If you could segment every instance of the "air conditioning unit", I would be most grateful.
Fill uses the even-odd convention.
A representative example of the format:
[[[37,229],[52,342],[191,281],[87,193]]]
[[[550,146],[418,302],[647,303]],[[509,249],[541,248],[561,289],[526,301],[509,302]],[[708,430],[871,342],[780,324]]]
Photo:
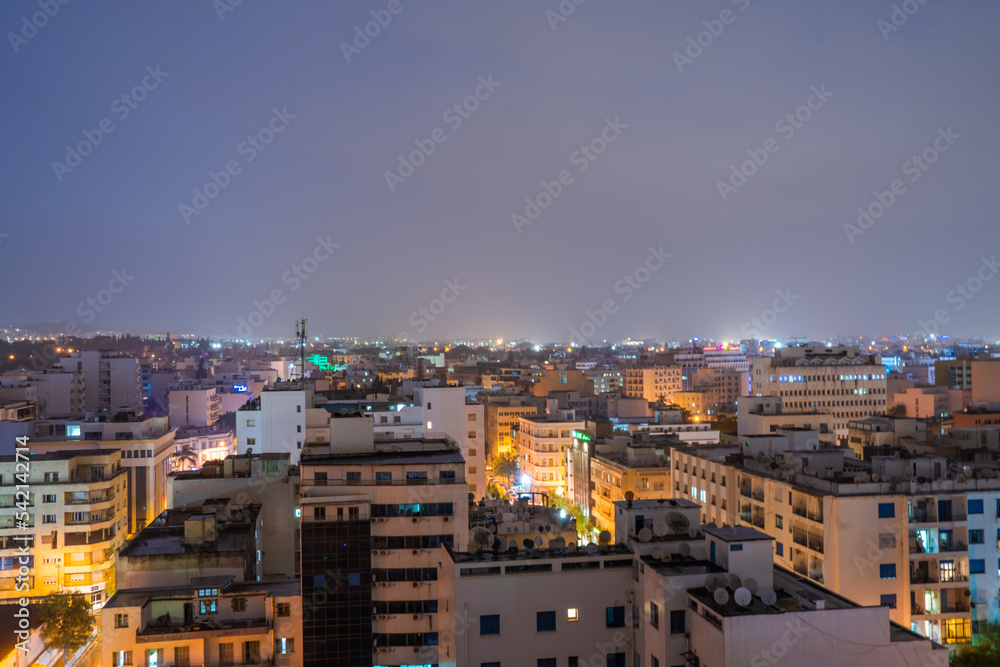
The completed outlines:
[[[416,620],[419,619],[419,615],[418,614],[414,614],[412,618]]]
[[[415,555],[418,554],[418,550],[417,549],[413,549],[412,553]]]
[[[418,522],[418,518],[417,517],[413,517],[412,520],[413,523],[417,523]]]
[[[385,518],[384,517],[380,517],[378,520],[379,523],[383,523],[385,522]]]
[[[380,615],[380,619],[382,620],[386,620],[388,619],[388,615],[382,614],[384,615]]]
[[[445,518],[444,516],[444,521],[447,522],[451,521],[451,517],[447,516]]]
[[[379,553],[384,556],[388,554],[388,551],[384,550],[383,550]]]
[[[378,550],[372,550],[372,555],[378,555]]]
[[[373,517],[372,519],[371,517],[371,523],[376,523],[377,519]]]
[[[418,587],[419,583],[417,582],[412,582],[413,587]]]

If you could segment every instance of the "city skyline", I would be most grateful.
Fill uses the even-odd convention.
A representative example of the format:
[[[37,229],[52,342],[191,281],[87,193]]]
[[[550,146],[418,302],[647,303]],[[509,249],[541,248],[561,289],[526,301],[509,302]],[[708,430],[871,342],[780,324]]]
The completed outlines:
[[[1000,8],[980,4],[846,3],[821,7],[768,7],[742,0],[695,7],[636,6],[624,11],[594,3],[427,7],[405,2],[357,8],[305,3],[292,8],[227,3],[82,9],[69,4],[38,20],[36,4],[5,5],[0,12],[8,44],[2,78],[11,103],[3,106],[9,159],[2,168],[7,206],[0,241],[4,279],[17,286],[0,305],[0,322],[77,322],[80,327],[235,333],[241,319],[260,318],[259,337],[281,337],[292,320],[307,316],[316,331],[431,339],[452,336],[564,340],[596,317],[594,340],[634,337],[680,338],[696,329],[721,340],[740,340],[752,328],[765,337],[843,331],[921,331],[997,338],[995,232],[988,213],[997,203],[991,177],[1000,136],[989,112],[1000,102],[994,74],[1000,51],[991,31]],[[783,309],[765,330],[752,323],[777,305]]]

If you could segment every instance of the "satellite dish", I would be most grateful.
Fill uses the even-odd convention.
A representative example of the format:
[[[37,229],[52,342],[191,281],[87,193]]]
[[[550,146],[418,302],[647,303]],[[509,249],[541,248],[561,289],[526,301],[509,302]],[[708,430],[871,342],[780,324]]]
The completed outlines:
[[[763,603],[768,606],[774,605],[777,600],[777,596],[774,590],[770,588],[765,588],[760,591],[760,597]]]
[[[871,481],[871,476],[867,473],[865,473],[861,476],[862,482],[867,483]]]
[[[624,497],[627,502],[631,503],[634,498],[634,492],[630,490],[625,492]]]
[[[752,594],[746,587],[740,587],[735,590],[733,597],[737,604],[743,607],[749,606],[752,600]]]
[[[707,528],[711,528],[714,529],[718,527],[716,523],[715,522],[711,522],[706,525]]]
[[[853,481],[856,485],[861,483],[862,482],[862,478],[859,476],[855,476],[853,479]]]
[[[662,557],[663,553],[661,548],[657,547],[652,550],[651,554],[653,558],[658,559]]]
[[[566,544],[566,546],[567,550],[571,553],[573,553],[577,551],[577,544],[573,542]]]
[[[878,474],[872,474],[871,477],[871,481],[875,482],[879,482],[880,480],[880,478]]]
[[[542,546],[543,542],[543,538],[540,536],[536,536],[534,539],[534,545],[538,547]]]
[[[679,547],[679,553],[683,556],[688,557],[691,553],[691,548],[690,544],[686,543],[682,543]]]
[[[698,529],[693,527],[688,531],[688,536],[693,539],[698,537]]]
[[[718,587],[716,579],[714,574],[711,574],[706,577],[705,584],[705,588],[710,592],[714,592]]]
[[[523,540],[523,544],[524,548],[529,550],[533,548],[535,545],[534,541],[531,539],[526,538]]]
[[[611,536],[609,532],[605,530],[600,532],[598,538],[598,542],[600,546],[608,546],[611,540]]]
[[[716,603],[721,606],[726,604],[729,600],[729,593],[723,588],[719,588],[714,591],[713,597]]]
[[[639,531],[637,536],[640,542],[648,542],[653,536],[651,531],[647,528],[643,528]]]
[[[653,533],[658,537],[664,536],[668,534],[669,530],[667,523],[663,521],[656,521],[653,526]]]
[[[665,562],[668,562],[672,560],[672,555],[669,553],[664,553],[661,560]]]
[[[712,590],[723,588],[725,588],[726,584],[726,575],[719,573],[714,574],[709,576],[713,578],[713,583]]]
[[[690,521],[683,513],[671,511],[667,515],[667,522],[672,530],[676,533],[682,533],[688,530],[690,526]]]
[[[727,578],[727,583],[728,587],[734,590],[742,586],[742,580],[738,575],[734,574],[730,574]]]
[[[751,577],[747,577],[743,582],[743,586],[753,594],[757,594],[759,589],[759,585],[757,581]]]
[[[565,548],[567,545],[565,538],[559,536],[555,537],[557,538],[552,539],[549,543],[551,547],[558,548]]]

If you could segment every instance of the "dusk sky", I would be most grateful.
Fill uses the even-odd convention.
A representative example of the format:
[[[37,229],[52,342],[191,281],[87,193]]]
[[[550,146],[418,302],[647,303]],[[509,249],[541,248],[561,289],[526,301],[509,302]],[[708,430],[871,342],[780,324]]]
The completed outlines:
[[[755,0],[692,2],[507,1],[431,3],[407,0],[367,2],[69,2],[35,28],[38,0],[10,0],[0,5],[3,140],[0,325],[76,321],[80,327],[233,334],[248,320],[254,336],[292,336],[296,318],[308,317],[312,334],[435,338],[503,336],[562,341],[599,309],[596,340],[635,337],[740,339],[755,327],[762,336],[913,333],[937,315],[944,333],[1000,339],[1000,187],[1000,39],[1000,4],[991,1],[766,3]],[[762,328],[751,323],[778,302],[783,311]],[[874,214],[859,223],[859,206]]]

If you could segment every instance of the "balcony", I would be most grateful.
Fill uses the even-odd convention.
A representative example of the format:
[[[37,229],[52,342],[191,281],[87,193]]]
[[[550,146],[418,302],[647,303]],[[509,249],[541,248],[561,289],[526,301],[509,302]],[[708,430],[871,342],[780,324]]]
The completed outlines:
[[[242,636],[262,635],[270,631],[271,623],[266,618],[242,620],[205,620],[189,624],[163,622],[158,619],[147,624],[145,628],[136,633],[135,642],[146,643],[166,641],[184,641],[188,639],[223,638]],[[241,662],[229,663],[234,665],[249,664],[273,664],[269,659],[262,659],[255,662]]]

